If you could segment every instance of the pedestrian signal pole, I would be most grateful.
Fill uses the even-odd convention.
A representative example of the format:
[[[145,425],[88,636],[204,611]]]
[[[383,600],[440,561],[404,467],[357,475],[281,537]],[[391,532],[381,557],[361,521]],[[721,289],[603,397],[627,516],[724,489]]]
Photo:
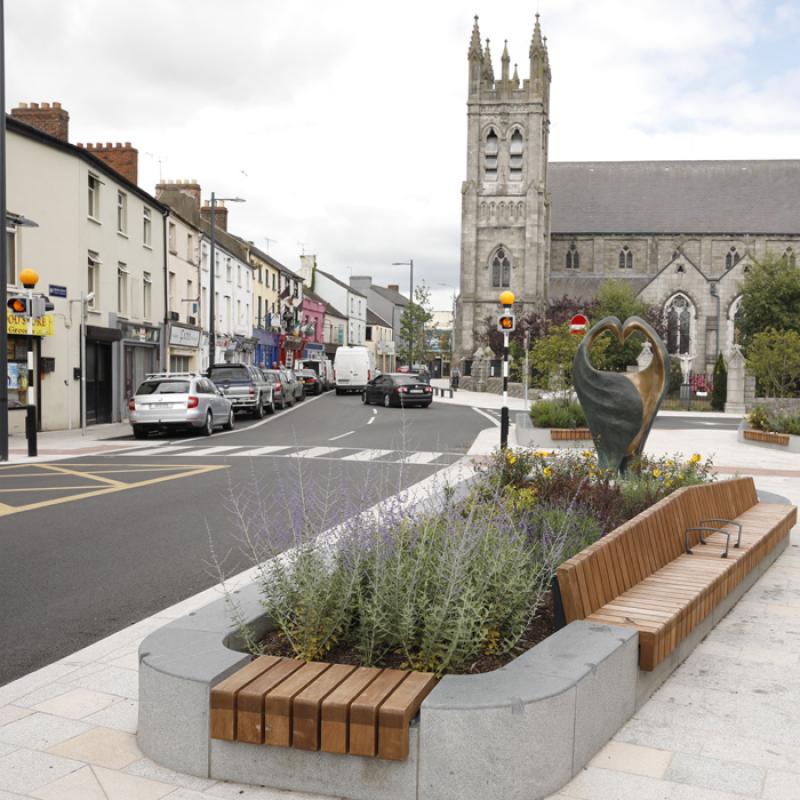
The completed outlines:
[[[499,296],[500,303],[503,307],[503,312],[498,319],[498,330],[503,333],[503,384],[501,418],[501,439],[500,443],[501,449],[506,449],[508,444],[509,422],[508,395],[508,378],[509,368],[508,364],[509,346],[509,334],[515,330],[515,318],[511,308],[515,300],[515,295],[510,291],[505,291]]]

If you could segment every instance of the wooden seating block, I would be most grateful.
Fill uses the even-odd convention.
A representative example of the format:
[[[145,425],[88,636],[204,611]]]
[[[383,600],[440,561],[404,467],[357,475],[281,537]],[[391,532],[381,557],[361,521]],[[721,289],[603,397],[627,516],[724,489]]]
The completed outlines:
[[[356,667],[345,665],[335,664],[294,698],[292,746],[299,749],[317,751],[321,745],[321,713],[323,701],[355,671]]]
[[[354,672],[322,702],[321,711],[321,749],[325,752],[344,754],[348,752],[349,746],[349,727],[351,703],[382,673],[381,669],[361,667]]]
[[[265,739],[265,698],[267,694],[304,665],[304,662],[291,659],[281,659],[276,665],[242,689],[239,693],[237,700],[237,740],[257,744],[263,744]]]
[[[266,743],[270,745],[288,747],[292,744],[292,731],[293,727],[292,714],[294,698],[327,670],[332,665],[315,661],[304,665],[266,694],[265,703]]]
[[[381,705],[407,677],[410,673],[404,670],[386,669],[359,694],[353,701],[350,709],[349,742],[349,753],[353,755],[376,756],[378,747],[378,716]]]
[[[409,743],[409,724],[418,711],[424,699],[436,685],[437,679],[432,673],[412,672],[392,693],[380,707],[378,732],[379,756],[384,759],[403,761],[408,757]]]
[[[570,559],[558,568],[558,580],[566,620],[584,619],[636,628],[639,632],[641,669],[651,669],[670,654],[789,532],[798,519],[796,507],[759,503],[751,477],[681,488]],[[734,519],[742,525],[741,546],[737,548],[738,526],[718,522],[707,524],[730,532],[730,546],[725,557],[728,536],[720,532],[705,533],[705,544],[700,544],[700,532],[689,533],[690,554],[684,553],[684,531],[712,518]]]
[[[211,737],[231,741],[236,740],[236,714],[237,696],[241,689],[278,663],[282,659],[272,656],[263,656],[257,658],[212,688],[211,693],[210,722]]]

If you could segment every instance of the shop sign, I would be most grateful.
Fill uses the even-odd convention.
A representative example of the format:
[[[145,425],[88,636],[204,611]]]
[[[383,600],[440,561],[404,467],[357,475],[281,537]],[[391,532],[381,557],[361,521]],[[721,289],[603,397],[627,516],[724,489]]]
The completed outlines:
[[[67,288],[66,286],[50,284],[49,287],[49,296],[63,298],[67,298]]]
[[[200,340],[200,330],[191,328],[180,327],[173,325],[170,329],[170,335],[169,344],[172,346],[177,346],[191,348],[195,348],[199,346]]]
[[[123,333],[123,338],[130,340],[134,340],[142,342],[155,343],[159,342],[159,329],[150,327],[127,324],[120,327]]]
[[[50,336],[54,334],[54,318],[51,314],[46,316],[32,319],[32,332],[34,336]],[[24,317],[7,313],[7,333],[11,335],[28,335],[28,319]]]

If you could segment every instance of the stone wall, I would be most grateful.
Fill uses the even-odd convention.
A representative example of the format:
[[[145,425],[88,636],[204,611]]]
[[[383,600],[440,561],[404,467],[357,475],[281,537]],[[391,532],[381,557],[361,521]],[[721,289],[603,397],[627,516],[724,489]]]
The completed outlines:
[[[503,381],[502,377],[492,377],[487,379],[485,391],[489,393],[501,395],[502,393]],[[520,398],[524,398],[524,385],[519,382],[508,382],[508,395],[511,397]],[[459,390],[474,391],[474,379],[470,376],[465,376],[460,379],[459,384]],[[538,394],[538,390],[529,387],[528,396],[532,401]]]

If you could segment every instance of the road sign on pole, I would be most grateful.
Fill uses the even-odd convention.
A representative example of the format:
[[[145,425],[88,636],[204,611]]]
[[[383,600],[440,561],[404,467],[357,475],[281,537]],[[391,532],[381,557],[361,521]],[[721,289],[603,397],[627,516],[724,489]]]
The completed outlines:
[[[588,326],[588,320],[586,316],[580,313],[578,313],[571,318],[570,323],[570,333],[577,335],[583,335],[586,333]]]

